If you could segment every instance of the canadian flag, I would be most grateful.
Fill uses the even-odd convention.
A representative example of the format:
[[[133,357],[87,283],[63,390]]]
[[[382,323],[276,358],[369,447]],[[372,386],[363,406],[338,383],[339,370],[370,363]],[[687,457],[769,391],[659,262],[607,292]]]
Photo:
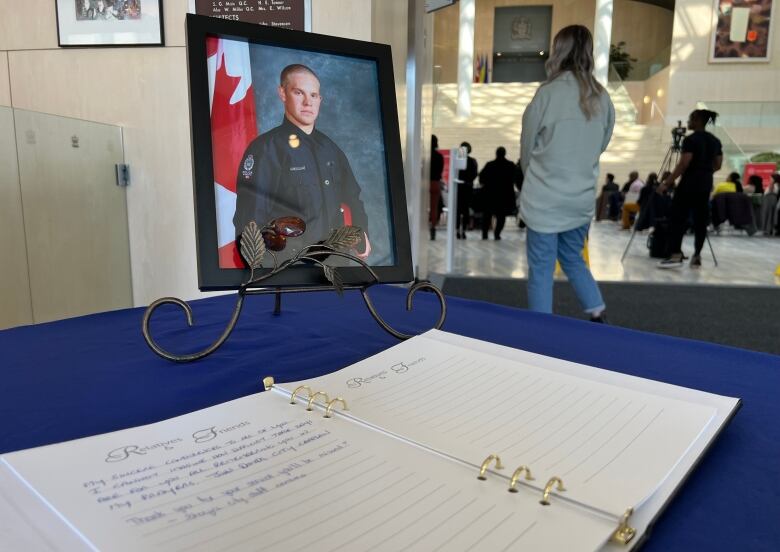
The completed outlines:
[[[257,122],[248,43],[209,37],[207,43],[207,65],[208,69],[214,179],[220,268],[240,268],[244,266],[237,249],[233,221],[236,205],[236,180],[242,156],[247,146],[257,135]]]

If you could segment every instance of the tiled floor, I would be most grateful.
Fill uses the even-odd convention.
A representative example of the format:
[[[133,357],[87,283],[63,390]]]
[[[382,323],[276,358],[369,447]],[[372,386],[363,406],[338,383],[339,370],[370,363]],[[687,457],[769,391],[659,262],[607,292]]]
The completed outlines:
[[[703,267],[694,271],[686,265],[680,268],[663,270],[656,268],[657,260],[649,257],[646,246],[647,232],[637,233],[623,264],[620,259],[630,238],[630,232],[621,230],[616,223],[604,221],[592,224],[589,243],[590,266],[596,279],[602,281],[722,285],[780,286],[780,277],[774,276],[780,262],[780,237],[764,237],[759,234],[749,237],[743,232],[729,231],[709,237],[719,264],[715,268],[708,246],[702,253]],[[453,274],[495,277],[527,278],[527,266],[525,252],[525,231],[517,229],[514,218],[508,218],[501,241],[481,240],[481,232],[475,231],[468,232],[466,240],[456,240]],[[429,243],[429,269],[431,273],[445,274],[446,230],[441,228],[435,241]],[[693,250],[693,236],[687,235],[682,246],[687,255]]]

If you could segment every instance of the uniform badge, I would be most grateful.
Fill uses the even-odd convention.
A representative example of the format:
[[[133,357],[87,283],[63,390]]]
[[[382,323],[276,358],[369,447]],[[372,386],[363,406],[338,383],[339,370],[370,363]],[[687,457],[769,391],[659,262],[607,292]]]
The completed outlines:
[[[288,143],[290,147],[294,149],[299,147],[300,145],[300,140],[296,134],[292,134],[290,135],[289,136]]]
[[[245,179],[250,179],[253,174],[253,168],[255,163],[254,159],[253,154],[249,154],[245,159],[243,165],[243,175]]]

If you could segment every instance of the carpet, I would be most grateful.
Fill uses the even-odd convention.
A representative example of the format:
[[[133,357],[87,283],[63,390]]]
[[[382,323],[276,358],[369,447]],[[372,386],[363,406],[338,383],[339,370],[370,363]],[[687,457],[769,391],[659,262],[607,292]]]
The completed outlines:
[[[611,325],[679,337],[699,340],[780,355],[780,290],[769,288],[725,286],[704,286],[634,283],[599,283],[606,304],[608,320]],[[454,276],[445,276],[442,291],[447,295],[521,308],[527,308],[526,280]],[[554,287],[554,313],[565,316],[586,319],[572,288],[566,281],[556,281]]]

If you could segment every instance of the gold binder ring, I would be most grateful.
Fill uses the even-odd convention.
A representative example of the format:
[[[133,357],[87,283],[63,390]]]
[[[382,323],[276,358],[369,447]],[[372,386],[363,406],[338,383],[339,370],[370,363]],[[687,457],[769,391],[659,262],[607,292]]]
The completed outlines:
[[[299,392],[304,390],[306,391],[308,396],[311,397],[312,393],[312,389],[307,385],[301,385],[296,388],[293,392],[291,396],[290,404],[296,404],[295,399]]]
[[[508,491],[514,493],[519,492],[516,488],[516,484],[523,472],[525,471],[526,475],[524,480],[531,481],[535,479],[532,475],[529,466],[523,465],[516,469],[512,476],[509,487]]]
[[[312,405],[316,397],[320,396],[321,394],[325,399],[326,404],[330,401],[329,397],[326,392],[321,391],[317,391],[316,393],[310,395],[307,406],[307,411],[312,411]]]
[[[557,484],[557,490],[560,492],[566,491],[560,478],[554,475],[547,483],[544,489],[543,494],[542,500],[539,502],[543,505],[550,505],[549,496],[554,486]]]
[[[324,416],[324,418],[331,418],[331,412],[334,405],[339,402],[343,405],[343,410],[349,410],[346,402],[342,397],[338,397],[328,402]]]
[[[495,460],[496,464],[496,469],[502,469],[504,468],[498,455],[492,454],[486,458],[481,465],[480,471],[477,479],[482,480],[486,480],[485,474],[490,464]]]
[[[633,512],[633,508],[629,508],[625,511],[620,524],[612,536],[612,541],[623,545],[627,544],[632,540],[636,533],[636,530],[628,525],[628,521]]]

